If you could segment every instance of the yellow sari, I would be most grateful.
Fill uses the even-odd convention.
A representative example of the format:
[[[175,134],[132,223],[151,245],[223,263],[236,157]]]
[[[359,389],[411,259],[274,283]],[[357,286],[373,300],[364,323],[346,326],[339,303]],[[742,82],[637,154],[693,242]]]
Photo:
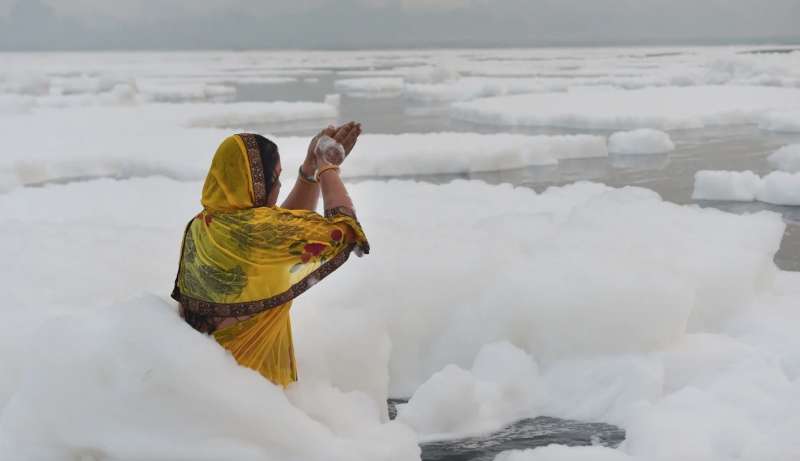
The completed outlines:
[[[343,264],[353,249],[359,254],[369,252],[368,243],[359,223],[353,216],[337,213],[326,213],[326,218],[309,210],[291,210],[267,205],[268,191],[257,143],[252,135],[240,134],[227,138],[216,152],[203,189],[202,205],[205,209],[189,223],[184,235],[180,265],[172,297],[181,303],[181,316],[198,331],[210,334],[243,365],[256,370],[276,384],[284,386],[297,379],[289,312],[292,300]]]

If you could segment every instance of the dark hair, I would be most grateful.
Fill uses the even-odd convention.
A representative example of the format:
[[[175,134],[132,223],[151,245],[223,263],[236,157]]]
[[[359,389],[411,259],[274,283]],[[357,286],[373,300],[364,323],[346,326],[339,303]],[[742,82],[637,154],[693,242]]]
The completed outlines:
[[[271,192],[273,185],[273,173],[280,158],[277,145],[275,143],[261,135],[253,135],[258,145],[263,169],[267,195]]]

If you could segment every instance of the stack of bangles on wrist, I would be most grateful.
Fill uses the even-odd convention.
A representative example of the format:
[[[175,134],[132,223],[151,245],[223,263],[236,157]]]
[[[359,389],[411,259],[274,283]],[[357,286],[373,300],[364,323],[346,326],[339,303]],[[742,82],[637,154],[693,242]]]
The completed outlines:
[[[319,181],[321,175],[325,172],[333,170],[338,171],[340,170],[339,166],[335,165],[327,165],[318,169],[316,173],[316,180]]]

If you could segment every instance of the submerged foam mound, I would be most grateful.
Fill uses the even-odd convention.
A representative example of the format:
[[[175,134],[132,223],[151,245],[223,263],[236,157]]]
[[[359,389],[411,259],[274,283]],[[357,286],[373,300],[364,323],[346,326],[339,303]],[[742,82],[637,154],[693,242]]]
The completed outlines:
[[[712,171],[705,170],[696,172],[694,190],[692,199],[700,200],[744,201],[742,202],[759,201],[777,205],[800,206],[800,173],[790,173],[783,171],[775,171],[761,177],[750,171],[739,172],[733,171]]]
[[[774,167],[782,171],[793,173],[800,172],[800,144],[792,144],[780,148],[768,157],[768,162]]]
[[[668,134],[660,130],[646,129],[634,130],[614,133],[609,137],[608,144],[609,153],[620,154],[661,154],[674,150],[675,146]]]
[[[792,325],[797,325],[797,279],[777,271],[772,261],[785,229],[780,216],[771,212],[744,216],[666,203],[649,190],[580,183],[543,192],[464,181],[435,185],[407,181],[365,182],[349,186],[368,236],[380,251],[349,263],[294,303],[293,322],[301,381],[284,394],[248,370],[239,368],[213,342],[180,323],[171,304],[152,298],[104,307],[149,291],[166,294],[171,288],[183,224],[197,212],[201,184],[151,178],[122,181],[105,180],[17,189],[0,196],[0,257],[17,263],[6,276],[5,319],[15,325],[0,340],[0,446],[11,459],[69,457],[161,458],[179,453],[193,459],[211,459],[223,452],[249,458],[316,459],[415,459],[414,438],[402,425],[413,427],[421,437],[487,430],[510,419],[541,414],[622,424],[629,436],[621,452],[643,457],[668,456],[675,440],[691,434],[692,444],[682,445],[681,456],[708,459],[790,453],[798,413],[786,402],[798,402],[798,390],[787,381],[800,376],[800,345]],[[385,424],[385,395],[412,396],[398,423]]]
[[[668,87],[621,90],[609,88],[573,88],[566,92],[533,94],[488,98],[453,104],[451,112],[452,117],[473,122],[497,125],[549,126],[596,129],[617,129],[646,128],[673,129],[748,123],[757,123],[761,114],[774,109],[800,109],[800,89],[795,89],[746,86],[698,86],[694,87]]]

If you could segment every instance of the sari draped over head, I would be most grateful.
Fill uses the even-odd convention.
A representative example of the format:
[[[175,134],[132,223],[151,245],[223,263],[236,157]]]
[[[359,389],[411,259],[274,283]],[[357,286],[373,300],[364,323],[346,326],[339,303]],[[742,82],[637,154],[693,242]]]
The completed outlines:
[[[275,383],[284,386],[297,379],[289,312],[292,300],[342,265],[353,249],[359,254],[369,252],[367,240],[356,218],[338,211],[327,212],[325,217],[308,210],[293,210],[267,205],[271,171],[265,173],[255,135],[239,134],[226,139],[217,150],[203,188],[202,204],[204,209],[187,226],[184,236],[179,268],[172,297],[181,303],[181,316],[197,330],[211,335],[243,365],[256,370]]]

